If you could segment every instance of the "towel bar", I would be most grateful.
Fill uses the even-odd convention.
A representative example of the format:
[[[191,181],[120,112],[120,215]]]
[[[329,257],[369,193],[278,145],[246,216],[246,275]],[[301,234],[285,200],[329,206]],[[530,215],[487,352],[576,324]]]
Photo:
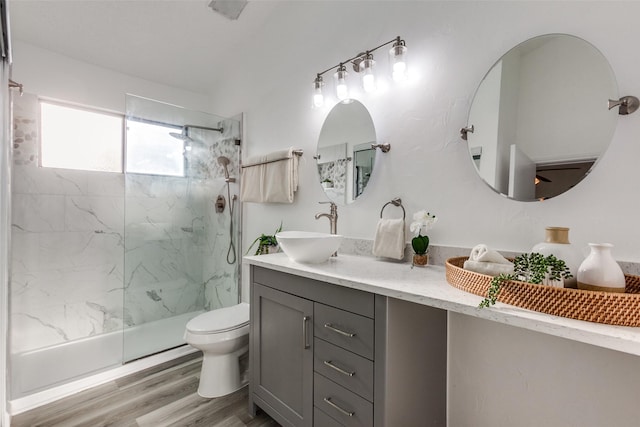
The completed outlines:
[[[272,160],[244,165],[241,166],[242,169],[250,167],[262,165],[276,162],[290,159],[292,157],[282,157],[284,158],[280,158]],[[296,156],[300,157],[302,156],[304,151],[301,149],[295,149],[297,150],[292,150],[292,154],[296,155]]]
[[[394,199],[388,202],[384,205],[383,206],[380,213],[380,218],[382,218],[383,212],[386,207],[390,204],[394,205],[394,206],[402,208],[403,212],[403,219],[406,219],[406,213],[405,209],[402,204],[401,198],[394,198]]]

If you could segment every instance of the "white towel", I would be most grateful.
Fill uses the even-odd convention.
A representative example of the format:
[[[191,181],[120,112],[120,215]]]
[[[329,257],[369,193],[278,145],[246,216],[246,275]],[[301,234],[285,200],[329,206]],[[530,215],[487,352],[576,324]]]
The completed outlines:
[[[486,262],[474,261],[469,259],[464,262],[463,269],[471,271],[478,273],[492,276],[496,276],[500,274],[510,274],[514,272],[513,264],[509,263],[509,264],[490,262]]]
[[[473,248],[469,257],[469,260],[473,261],[482,262],[489,262],[501,264],[511,264],[511,262],[509,261],[496,251],[488,249],[486,245],[482,244],[478,244]]]
[[[406,246],[405,237],[405,228],[404,219],[381,219],[378,222],[372,250],[374,256],[385,257],[399,260],[404,258],[405,246]]]
[[[293,153],[294,149],[292,147],[286,150],[273,152],[266,155],[249,158],[243,166],[240,193],[242,202],[271,203],[293,203],[294,195],[298,186],[298,156]]]

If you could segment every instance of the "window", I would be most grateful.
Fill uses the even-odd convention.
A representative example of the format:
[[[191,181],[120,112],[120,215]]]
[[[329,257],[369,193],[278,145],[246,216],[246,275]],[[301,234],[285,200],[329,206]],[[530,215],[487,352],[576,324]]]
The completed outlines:
[[[114,172],[122,172],[123,144],[123,117],[119,115],[41,101],[41,166],[46,167],[75,169]]]
[[[184,176],[185,160],[184,156],[185,146],[183,140],[173,137],[169,133],[180,133],[182,128],[155,122],[143,121],[127,118],[127,144],[126,171],[132,173],[172,176]]]

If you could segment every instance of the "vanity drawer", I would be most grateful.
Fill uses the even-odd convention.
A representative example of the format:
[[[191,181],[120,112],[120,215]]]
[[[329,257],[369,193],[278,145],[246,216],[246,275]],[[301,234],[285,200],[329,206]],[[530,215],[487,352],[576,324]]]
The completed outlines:
[[[319,374],[315,372],[314,377],[314,406],[330,416],[344,426],[363,427],[369,427],[373,426],[373,404],[352,392],[342,387]]]
[[[370,401],[373,401],[374,365],[372,361],[317,338],[314,341],[314,370],[325,377]]]
[[[374,320],[369,318],[321,304],[314,303],[314,336],[367,358],[373,361],[374,349]]]

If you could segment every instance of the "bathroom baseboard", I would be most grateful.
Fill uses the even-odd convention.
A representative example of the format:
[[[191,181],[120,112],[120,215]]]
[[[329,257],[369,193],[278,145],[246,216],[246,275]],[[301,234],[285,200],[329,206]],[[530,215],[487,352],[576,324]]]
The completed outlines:
[[[91,376],[58,386],[17,399],[9,401],[8,410],[10,415],[16,415],[74,394],[91,388],[143,370],[178,358],[190,354],[197,352],[199,350],[187,345],[180,347],[137,360]]]

